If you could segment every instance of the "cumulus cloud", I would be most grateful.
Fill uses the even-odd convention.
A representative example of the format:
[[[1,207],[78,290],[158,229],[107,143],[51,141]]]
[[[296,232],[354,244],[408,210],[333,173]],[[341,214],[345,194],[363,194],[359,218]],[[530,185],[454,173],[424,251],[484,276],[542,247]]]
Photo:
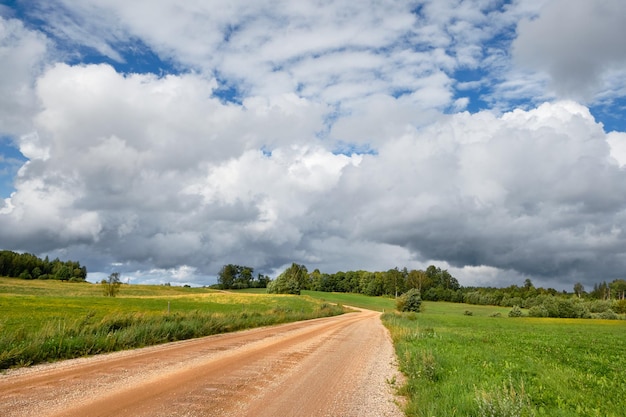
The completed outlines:
[[[623,223],[626,204],[625,172],[612,158],[606,135],[586,108],[572,102],[559,102],[528,111],[515,110],[499,117],[489,112],[453,115],[424,128],[395,138],[379,148],[378,156],[366,156],[359,166],[346,170],[338,189],[317,212],[333,215],[341,220],[343,233],[410,249],[420,259],[444,259],[454,267],[488,265],[503,270],[511,270],[545,279],[595,273],[596,259],[616,270],[624,267],[614,260],[624,242]]]
[[[150,261],[159,268],[174,268],[181,264],[200,265],[207,271],[216,271],[225,256],[233,262],[245,256],[256,257],[261,266],[278,256],[282,262],[293,254],[280,254],[281,248],[301,239],[301,232],[290,222],[294,216],[301,216],[308,200],[332,187],[345,164],[358,163],[359,157],[336,155],[321,147],[309,144],[323,125],[326,106],[304,100],[290,94],[274,97],[250,97],[240,106],[224,104],[211,96],[215,81],[192,74],[159,78],[152,75],[121,75],[106,65],[76,67],[60,64],[47,71],[37,82],[37,92],[43,108],[35,119],[38,134],[21,137],[21,150],[30,160],[20,171],[15,183],[17,191],[4,210],[3,233],[16,247],[50,251],[64,245],[94,245],[117,261],[143,264]],[[27,222],[28,227],[13,230],[8,224]],[[277,255],[266,255],[273,246]]]
[[[611,151],[611,155],[622,167],[626,167],[626,133],[622,132],[610,132],[607,136],[607,140],[610,146]]]
[[[31,13],[47,22],[50,32],[83,46],[89,46],[118,61],[123,59],[122,53],[133,39],[139,39],[160,55],[181,67],[219,75],[220,81],[236,86],[246,95],[274,95],[296,91],[300,96],[349,105],[350,100],[376,94],[394,95],[423,90],[425,101],[435,94],[433,105],[452,105],[452,83],[441,80],[460,67],[477,68],[490,52],[479,46],[513,24],[512,20],[530,12],[518,5],[502,7],[490,1],[437,1],[415,2],[396,1],[356,3],[345,1],[337,1],[321,5],[314,1],[292,2],[262,2],[232,1],[225,5],[219,2],[182,3],[171,0],[148,1],[86,0],[77,7],[73,0],[39,1]]]
[[[0,16],[0,75],[0,123],[1,129],[0,134],[9,135],[17,135],[29,129],[29,120],[37,109],[36,97],[33,90],[35,77],[42,71],[48,47],[48,42],[42,34],[26,29],[20,20],[6,19]]]
[[[37,31],[15,20],[0,20],[0,69],[11,75],[0,81],[0,134],[12,136],[27,160],[14,177],[15,192],[0,205],[0,240],[12,249],[77,258],[99,277],[116,268],[143,282],[208,283],[224,263],[246,264],[273,275],[293,261],[327,272],[350,269],[384,270],[395,267],[423,268],[434,262],[457,273],[463,284],[509,283],[528,277],[557,287],[615,277],[625,268],[626,178],[623,132],[606,133],[587,107],[574,101],[554,101],[545,73],[564,82],[554,88],[565,97],[608,78],[600,97],[609,102],[620,88],[621,46],[599,34],[579,46],[597,59],[577,72],[565,65],[574,55],[568,47],[579,40],[568,27],[581,19],[575,11],[563,30],[552,32],[558,0],[501,4],[486,1],[373,2],[356,6],[351,2],[333,2],[321,8],[316,2],[202,2],[87,0],[77,6],[73,1],[36,2],[26,13],[47,23]],[[116,67],[133,45],[146,46],[176,67],[173,73],[123,73]],[[616,18],[602,17],[614,5],[607,1],[580,6],[593,17],[581,27],[589,33],[602,21],[618,32]],[[72,64],[87,48],[97,52],[107,64]],[[470,113],[476,90],[488,91],[480,98],[492,108]],[[479,72],[474,80],[456,80],[456,71]],[[47,53],[53,41],[58,52],[54,59]],[[591,51],[600,41],[608,41],[601,51]],[[222,92],[232,86],[236,100]],[[510,106],[525,97],[522,107]]]
[[[520,65],[530,67],[548,73],[553,87],[560,96],[589,99],[603,90],[607,75],[612,71],[619,70],[622,81],[624,77],[623,67],[626,62],[626,47],[622,41],[626,36],[626,3],[619,0],[606,0],[589,2],[584,0],[553,0],[547,2],[535,18],[522,20],[518,26],[518,36],[513,45],[513,52]]]

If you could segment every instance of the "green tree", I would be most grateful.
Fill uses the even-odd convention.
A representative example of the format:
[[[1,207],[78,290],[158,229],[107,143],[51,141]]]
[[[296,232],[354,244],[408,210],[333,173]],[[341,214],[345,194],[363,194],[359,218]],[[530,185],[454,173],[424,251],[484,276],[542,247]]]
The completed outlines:
[[[244,266],[238,266],[238,275],[236,279],[234,284],[235,288],[241,289],[248,288],[252,286],[253,276],[253,268],[248,267]]]
[[[626,299],[626,280],[622,279],[617,279],[613,281],[612,281],[609,286],[614,298],[621,300]]]
[[[440,287],[444,289],[449,290],[456,291],[460,289],[460,285],[457,279],[450,274],[447,270],[442,270],[441,268],[430,265],[425,272],[427,277],[432,283],[432,287]]]
[[[605,300],[611,299],[610,298],[610,288],[606,281],[602,281],[604,282],[594,284],[594,287],[592,293],[591,291],[591,296],[596,299]]]
[[[112,272],[107,279],[103,279],[101,282],[102,287],[104,296],[115,297],[119,292],[121,284],[119,272]]]
[[[384,290],[386,295],[395,296],[393,297],[397,298],[399,293],[401,293],[404,286],[404,277],[401,271],[396,267],[396,268],[388,270],[385,275],[384,286]]]
[[[218,274],[218,283],[221,289],[232,289],[238,274],[238,267],[233,264],[227,264],[222,267]]]
[[[58,269],[55,275],[56,279],[63,281],[68,281],[71,277],[72,271],[67,266],[63,265],[58,268]]]
[[[584,293],[584,285],[579,282],[577,282],[574,286],[574,293],[579,297],[577,298],[581,298]]]
[[[302,289],[307,289],[308,279],[308,269],[303,265],[292,263],[292,265],[275,279],[268,284],[267,289],[268,293],[285,294],[293,294],[300,295]]]
[[[222,267],[217,276],[220,289],[243,289],[253,287],[255,286],[253,274],[254,270],[253,268],[247,266],[243,266],[232,264],[227,264]]]
[[[315,269],[314,271],[309,274],[309,280],[311,284],[311,289],[315,291],[321,291],[323,282],[322,279],[322,275],[319,269]]]
[[[413,288],[405,293],[398,297],[396,301],[396,307],[398,311],[403,312],[421,312],[421,307],[422,301],[420,293],[417,289]]]
[[[371,296],[380,296],[384,294],[384,287],[385,279],[384,281],[385,272],[375,272],[370,275],[365,290],[364,294]]]
[[[421,292],[426,286],[429,280],[428,276],[424,271],[420,270],[412,270],[408,273],[407,280],[407,286],[410,288],[414,288]]]
[[[68,280],[75,277],[71,274],[75,269],[79,269],[81,281],[86,278],[86,268],[80,266],[79,262],[71,261],[61,262],[58,258],[51,262],[47,256],[44,261],[33,254],[25,253],[21,254],[5,250],[0,251],[0,276],[17,277],[27,279],[46,279],[51,278],[63,280]]]
[[[40,268],[39,267],[35,267],[32,271],[31,273],[33,278],[36,279],[38,279],[42,274],[42,272]]]
[[[269,276],[264,275],[260,273],[258,273],[257,278],[252,282],[252,286],[255,288],[266,288],[270,280]]]

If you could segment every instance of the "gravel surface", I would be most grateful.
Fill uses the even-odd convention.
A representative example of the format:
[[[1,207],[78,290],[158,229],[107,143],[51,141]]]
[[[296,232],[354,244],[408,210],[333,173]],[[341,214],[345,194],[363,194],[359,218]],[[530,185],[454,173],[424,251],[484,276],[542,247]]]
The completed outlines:
[[[95,417],[100,416],[166,417],[177,416],[266,416],[403,417],[398,404],[402,400],[394,396],[390,381],[402,381],[397,369],[393,347],[387,331],[380,321],[380,313],[362,310],[341,316],[307,321],[191,340],[142,349],[73,360],[9,371],[0,376],[0,417],[35,416]]]

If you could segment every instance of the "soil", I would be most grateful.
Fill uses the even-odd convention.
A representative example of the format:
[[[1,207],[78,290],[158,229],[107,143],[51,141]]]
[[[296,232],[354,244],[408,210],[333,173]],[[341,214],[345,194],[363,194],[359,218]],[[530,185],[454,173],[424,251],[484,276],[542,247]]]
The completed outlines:
[[[400,381],[391,340],[380,320],[380,313],[363,310],[336,317],[312,320],[196,339],[152,347],[7,371],[0,376],[0,417],[35,416],[95,417],[102,416],[164,417],[179,416],[281,416],[312,416],[398,417],[403,416],[394,393],[393,381]]]

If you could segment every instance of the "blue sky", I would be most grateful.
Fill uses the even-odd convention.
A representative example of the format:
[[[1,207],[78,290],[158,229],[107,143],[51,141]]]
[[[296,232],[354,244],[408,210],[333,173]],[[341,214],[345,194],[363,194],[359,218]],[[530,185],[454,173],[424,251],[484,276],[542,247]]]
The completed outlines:
[[[127,2],[119,0],[16,0],[0,4],[0,239],[6,249],[80,259],[94,278],[117,270],[139,282],[210,283],[224,263],[246,264],[272,276],[293,261],[327,272],[351,269],[423,268],[433,263],[450,270],[463,285],[506,285],[530,278],[538,284],[570,289],[577,280],[591,286],[600,279],[622,278],[626,264],[626,185],[626,98],[626,6],[620,1],[589,2],[584,0],[444,1],[329,2],[322,7],[315,2],[216,1],[194,4],[165,0]]]

